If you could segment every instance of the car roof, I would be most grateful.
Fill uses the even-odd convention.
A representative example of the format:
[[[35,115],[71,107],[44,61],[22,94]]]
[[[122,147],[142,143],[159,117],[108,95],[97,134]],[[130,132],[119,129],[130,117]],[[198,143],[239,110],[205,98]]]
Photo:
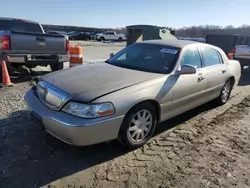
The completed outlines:
[[[139,43],[153,44],[162,45],[174,47],[183,48],[186,46],[193,44],[201,44],[198,42],[194,41],[180,40],[172,39],[168,39],[166,40],[148,40],[140,42]]]

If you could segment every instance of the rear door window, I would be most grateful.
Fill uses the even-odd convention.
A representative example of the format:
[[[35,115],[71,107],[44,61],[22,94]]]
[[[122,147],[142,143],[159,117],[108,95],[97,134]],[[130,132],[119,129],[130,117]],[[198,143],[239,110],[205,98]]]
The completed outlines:
[[[114,32],[106,32],[107,35],[114,35]]]
[[[218,51],[212,48],[207,47],[203,47],[202,46],[201,51],[204,61],[204,63],[206,67],[213,66],[217,65],[222,64],[222,60],[221,56]]]

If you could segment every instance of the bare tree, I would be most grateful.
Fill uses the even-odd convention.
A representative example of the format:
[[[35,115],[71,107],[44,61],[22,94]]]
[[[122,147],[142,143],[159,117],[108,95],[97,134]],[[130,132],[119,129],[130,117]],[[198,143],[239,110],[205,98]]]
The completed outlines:
[[[233,34],[246,35],[250,35],[250,26],[248,25],[243,25],[240,27],[235,27],[231,25],[224,27],[223,27],[216,25],[202,25],[200,26],[196,26],[186,27],[179,29],[176,30],[175,35],[179,37],[204,37],[208,34]]]

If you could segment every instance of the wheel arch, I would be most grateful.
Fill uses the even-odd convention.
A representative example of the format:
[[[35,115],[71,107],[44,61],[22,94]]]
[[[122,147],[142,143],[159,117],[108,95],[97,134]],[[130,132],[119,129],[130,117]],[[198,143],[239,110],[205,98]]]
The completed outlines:
[[[140,101],[134,104],[126,113],[126,115],[130,112],[137,106],[142,105],[140,104],[145,104],[145,103],[149,104],[153,106],[156,112],[157,122],[159,122],[161,117],[161,110],[160,105],[156,100],[150,99],[146,99],[141,101]]]
[[[234,76],[231,76],[231,78],[230,76],[228,80],[231,80],[232,82],[232,87],[236,86],[235,85],[235,82],[236,80]]]

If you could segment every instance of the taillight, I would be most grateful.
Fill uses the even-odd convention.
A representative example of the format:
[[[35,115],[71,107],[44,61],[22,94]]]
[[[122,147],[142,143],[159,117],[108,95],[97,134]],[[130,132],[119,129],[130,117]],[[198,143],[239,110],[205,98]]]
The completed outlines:
[[[233,59],[234,54],[235,56],[236,48],[233,48],[231,52],[229,53],[228,54],[228,59]]]
[[[5,35],[1,37],[1,49],[6,50],[11,50],[11,45],[10,36],[6,35]]]
[[[69,40],[66,40],[66,53],[70,52],[69,51],[69,47],[70,49],[69,44]]]

